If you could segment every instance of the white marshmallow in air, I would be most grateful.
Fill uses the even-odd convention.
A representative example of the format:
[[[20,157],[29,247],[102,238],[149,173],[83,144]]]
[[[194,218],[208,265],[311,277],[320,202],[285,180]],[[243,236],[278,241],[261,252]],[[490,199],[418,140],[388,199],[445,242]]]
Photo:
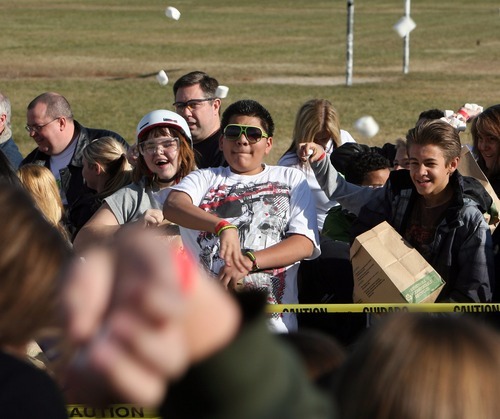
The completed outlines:
[[[363,116],[356,121],[354,125],[355,129],[363,136],[369,138],[374,137],[378,133],[379,129],[379,125],[372,116]]]
[[[216,90],[215,95],[215,97],[222,99],[227,97],[229,89],[229,87],[223,85],[219,85]]]
[[[174,20],[179,20],[181,14],[177,8],[173,7],[170,6],[165,9],[165,15],[169,18],[173,19]]]
[[[403,38],[416,28],[416,24],[411,17],[407,16],[403,16],[393,27],[393,28],[398,34],[401,38]]]
[[[160,70],[156,76],[156,78],[158,82],[161,86],[165,86],[167,85],[169,80],[167,75],[165,71],[164,70]]]

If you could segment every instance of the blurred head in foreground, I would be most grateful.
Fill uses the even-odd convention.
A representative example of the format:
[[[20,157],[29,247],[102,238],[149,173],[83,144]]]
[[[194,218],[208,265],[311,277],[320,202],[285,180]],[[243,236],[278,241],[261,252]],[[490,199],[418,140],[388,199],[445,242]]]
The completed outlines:
[[[384,319],[363,338],[336,377],[335,394],[338,403],[340,416],[345,419],[384,418],[427,419],[496,418],[500,409],[500,400],[497,389],[500,385],[500,338],[495,331],[470,318],[460,317],[434,317],[418,314],[400,314]]]

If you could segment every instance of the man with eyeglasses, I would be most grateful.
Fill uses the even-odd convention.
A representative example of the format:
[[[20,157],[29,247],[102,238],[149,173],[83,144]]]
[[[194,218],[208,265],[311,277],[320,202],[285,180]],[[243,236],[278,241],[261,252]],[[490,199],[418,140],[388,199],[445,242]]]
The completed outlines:
[[[0,91],[0,149],[8,159],[14,169],[17,169],[22,160],[22,156],[17,146],[12,137],[12,133],[10,124],[11,114],[11,105],[8,97],[4,95]]]
[[[193,71],[179,78],[175,83],[173,87],[173,91],[175,98],[174,107],[176,112],[185,118],[188,124],[192,136],[197,168],[202,168],[226,166],[223,154],[219,147],[219,140],[221,135],[220,126],[220,114],[221,100],[215,97],[215,93],[219,83],[216,79],[201,71]]]
[[[21,165],[32,163],[42,165],[49,168],[54,175],[60,188],[61,197],[66,208],[70,208],[77,198],[90,191],[84,184],[82,173],[82,152],[85,146],[93,140],[106,136],[110,136],[118,140],[128,149],[128,143],[118,134],[109,130],[89,128],[83,126],[74,119],[69,102],[62,95],[52,92],[45,92],[31,101],[27,108],[27,121],[26,130],[38,146],[22,161]]]

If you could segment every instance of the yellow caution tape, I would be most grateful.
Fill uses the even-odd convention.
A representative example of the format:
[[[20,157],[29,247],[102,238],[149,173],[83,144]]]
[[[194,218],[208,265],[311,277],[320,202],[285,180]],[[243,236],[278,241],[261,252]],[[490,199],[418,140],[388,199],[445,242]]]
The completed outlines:
[[[417,304],[401,303],[373,303],[371,304],[267,304],[267,313],[360,313],[380,313],[403,312],[422,312],[445,313],[449,312],[472,313],[479,313],[500,312],[500,304],[476,303],[421,303]]]
[[[114,404],[104,407],[93,407],[81,404],[70,404],[66,406],[69,419],[70,418],[138,418],[157,419],[161,419],[157,412],[140,406],[129,404]]]

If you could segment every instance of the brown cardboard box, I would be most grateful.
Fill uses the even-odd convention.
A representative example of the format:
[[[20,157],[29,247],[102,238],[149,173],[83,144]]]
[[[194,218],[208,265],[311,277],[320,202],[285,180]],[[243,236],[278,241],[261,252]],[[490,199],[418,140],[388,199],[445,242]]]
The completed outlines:
[[[494,213],[488,221],[490,225],[496,225],[498,222],[498,211],[500,211],[500,201],[485,174],[481,170],[474,157],[467,146],[463,146],[462,149],[458,170],[463,176],[468,176],[473,177],[480,181],[483,186],[492,198],[495,208],[493,208]]]
[[[350,255],[353,266],[354,280],[353,303],[431,303],[435,301],[445,283],[440,276],[411,245],[406,242],[387,222],[383,222],[372,229],[358,236],[351,247]]]

